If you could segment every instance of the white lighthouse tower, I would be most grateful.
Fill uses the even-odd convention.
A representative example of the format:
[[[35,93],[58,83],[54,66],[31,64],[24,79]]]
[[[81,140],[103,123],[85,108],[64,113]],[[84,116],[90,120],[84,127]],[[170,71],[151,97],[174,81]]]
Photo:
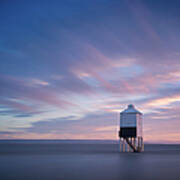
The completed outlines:
[[[143,137],[142,122],[142,113],[135,109],[135,107],[131,104],[129,104],[127,109],[126,109],[120,113],[120,129],[119,133],[120,143],[120,151],[125,152],[140,152],[144,151]]]

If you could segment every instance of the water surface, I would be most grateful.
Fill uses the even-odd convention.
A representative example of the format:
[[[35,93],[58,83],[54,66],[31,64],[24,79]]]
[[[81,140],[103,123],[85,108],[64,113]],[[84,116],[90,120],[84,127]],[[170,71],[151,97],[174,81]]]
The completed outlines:
[[[20,140],[18,141],[0,141],[0,179],[5,180],[37,180],[59,180],[64,179],[71,180],[127,180],[131,179],[154,180],[158,180],[162,179],[167,180],[180,180],[180,145],[145,145],[145,152],[141,153],[118,153],[118,146],[115,142],[103,141],[49,141],[36,141],[32,140],[30,141]]]

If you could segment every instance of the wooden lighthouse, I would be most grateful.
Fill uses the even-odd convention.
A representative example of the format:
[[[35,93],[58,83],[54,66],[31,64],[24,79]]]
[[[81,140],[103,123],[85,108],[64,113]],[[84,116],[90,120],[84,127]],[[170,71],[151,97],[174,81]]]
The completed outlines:
[[[135,109],[135,107],[131,104],[129,104],[127,109],[126,109],[120,113],[120,129],[119,133],[120,143],[119,141],[120,151],[123,152],[140,152],[144,151],[143,137],[142,122],[142,113]]]

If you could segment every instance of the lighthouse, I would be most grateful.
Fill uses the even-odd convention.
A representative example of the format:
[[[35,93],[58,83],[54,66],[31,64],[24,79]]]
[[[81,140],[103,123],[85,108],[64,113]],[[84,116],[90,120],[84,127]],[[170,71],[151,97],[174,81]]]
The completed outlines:
[[[120,113],[120,129],[119,133],[120,143],[119,141],[120,151],[123,152],[140,152],[144,151],[143,136],[142,117],[142,113],[136,109],[135,109],[134,105],[130,104],[127,109],[126,109]]]

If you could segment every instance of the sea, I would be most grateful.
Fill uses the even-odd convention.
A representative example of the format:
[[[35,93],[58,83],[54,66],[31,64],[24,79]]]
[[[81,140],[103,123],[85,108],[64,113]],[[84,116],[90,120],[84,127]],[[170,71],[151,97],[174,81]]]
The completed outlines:
[[[150,144],[145,144],[145,151],[141,153],[119,153],[118,141],[101,141],[79,140],[0,140],[0,180],[137,180],[180,180],[180,145]]]

